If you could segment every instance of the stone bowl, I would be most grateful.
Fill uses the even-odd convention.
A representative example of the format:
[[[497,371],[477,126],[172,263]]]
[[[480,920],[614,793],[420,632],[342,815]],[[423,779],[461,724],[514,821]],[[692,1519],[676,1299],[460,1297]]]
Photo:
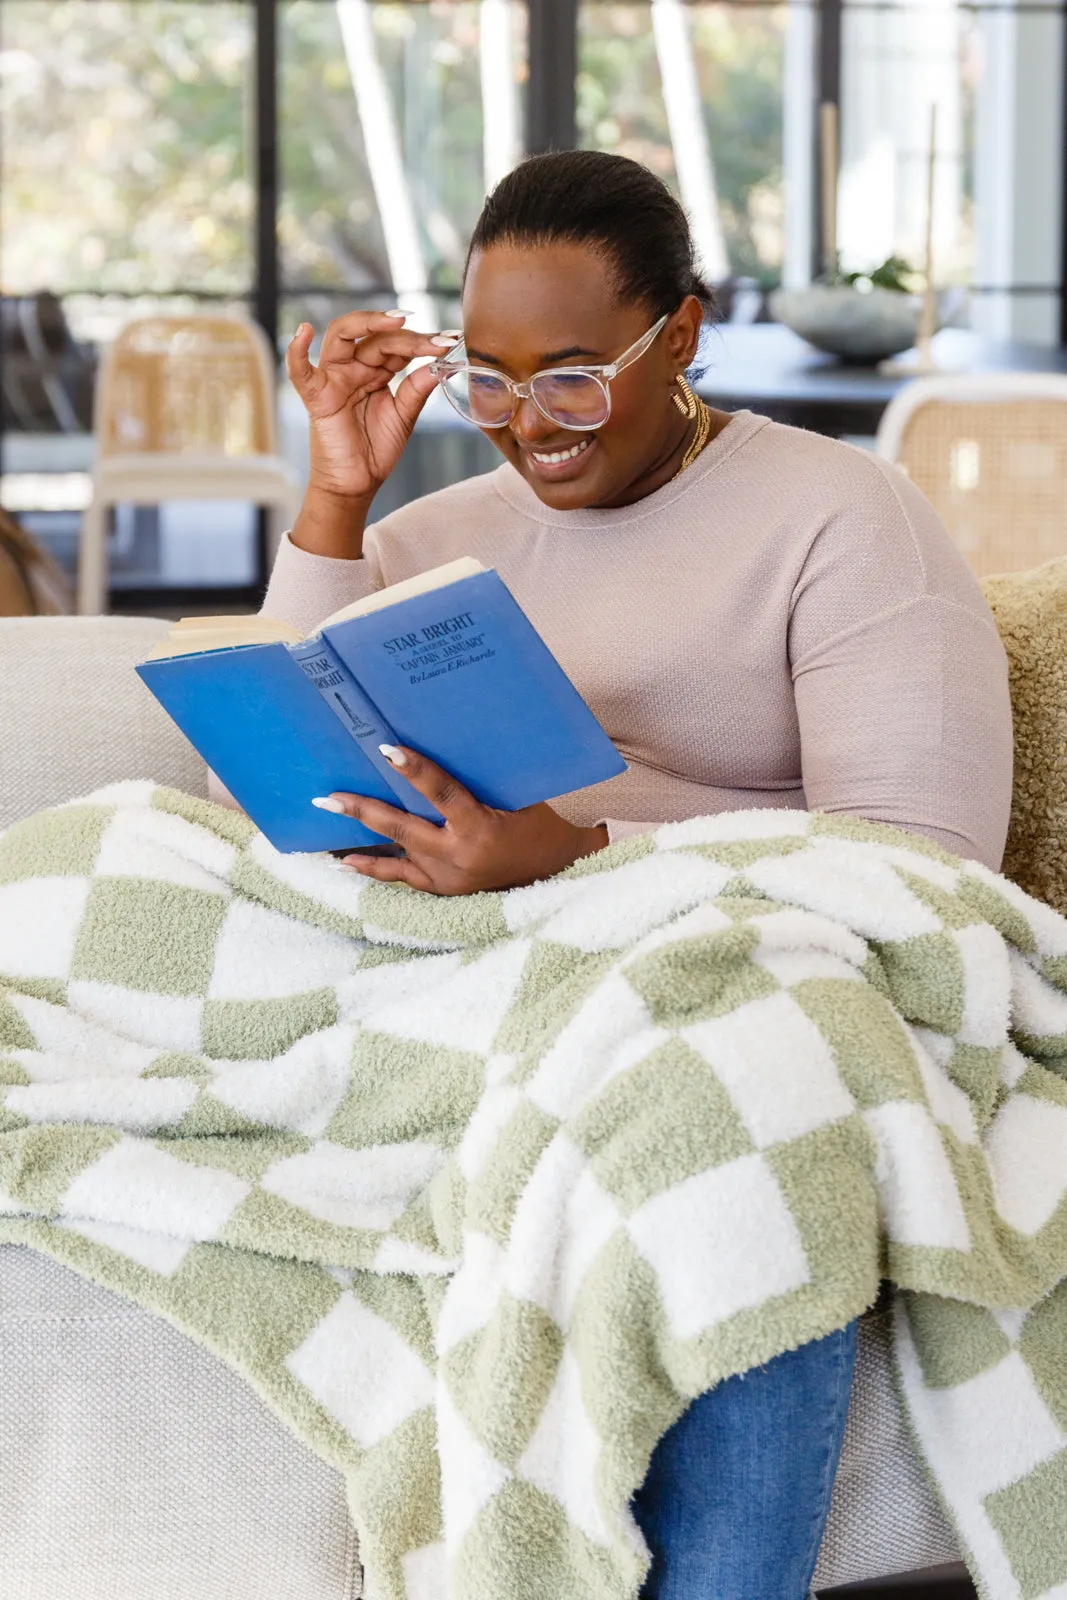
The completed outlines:
[[[918,334],[923,297],[875,287],[864,292],[848,285],[814,284],[806,288],[775,290],[769,298],[770,314],[816,348],[837,357],[842,362],[869,365],[913,347]]]

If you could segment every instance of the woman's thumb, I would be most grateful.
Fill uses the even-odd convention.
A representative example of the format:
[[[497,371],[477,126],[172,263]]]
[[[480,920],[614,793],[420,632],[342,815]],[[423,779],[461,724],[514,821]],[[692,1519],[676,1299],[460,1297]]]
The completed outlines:
[[[286,350],[285,361],[287,373],[295,389],[305,399],[313,398],[321,386],[321,375],[309,358],[309,352],[314,333],[312,326],[302,321]]]
[[[422,364],[409,371],[397,388],[394,397],[397,411],[406,427],[411,429],[438,381],[428,364]]]

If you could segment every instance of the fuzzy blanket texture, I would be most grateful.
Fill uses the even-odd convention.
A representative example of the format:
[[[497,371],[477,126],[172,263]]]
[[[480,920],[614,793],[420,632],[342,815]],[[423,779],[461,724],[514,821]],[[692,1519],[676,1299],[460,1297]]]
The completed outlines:
[[[803,812],[761,811],[693,819],[617,845],[542,885],[446,900],[357,878],[328,857],[279,856],[245,818],[169,790],[130,782],[15,824],[0,841],[0,1239],[36,1247],[173,1321],[241,1371],[295,1431],[345,1474],[372,1600],[634,1600],[648,1560],[628,1507],[656,1441],[694,1397],[723,1378],[845,1324],[873,1302],[883,1276],[897,1286],[896,1354],[914,1433],[986,1598],[1063,1600],[1067,1574],[1067,921],[1001,877],[892,828]]]

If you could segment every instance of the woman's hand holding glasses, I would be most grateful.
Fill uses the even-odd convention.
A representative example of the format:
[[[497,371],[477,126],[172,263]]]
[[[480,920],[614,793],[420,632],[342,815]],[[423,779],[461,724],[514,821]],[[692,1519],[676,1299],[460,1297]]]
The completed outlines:
[[[363,525],[371,500],[397,463],[421,409],[438,381],[428,366],[420,366],[406,376],[393,392],[388,385],[417,357],[437,357],[457,342],[453,336],[420,334],[403,328],[404,312],[355,311],[334,320],[326,328],[317,366],[308,357],[315,330],[303,322],[286,350],[286,369],[310,419],[310,474],[305,504],[293,533],[294,542],[317,553],[350,556],[360,554]]]

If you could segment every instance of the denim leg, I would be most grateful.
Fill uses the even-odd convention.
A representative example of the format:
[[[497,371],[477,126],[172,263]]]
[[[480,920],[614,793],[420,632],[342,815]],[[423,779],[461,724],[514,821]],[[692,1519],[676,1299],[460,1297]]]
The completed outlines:
[[[856,1348],[857,1322],[825,1337],[778,1356],[763,1367],[729,1379],[697,1398],[657,1445],[646,1480],[634,1498],[633,1511],[653,1558],[641,1600],[805,1600],[824,1528],[845,1427]]]

